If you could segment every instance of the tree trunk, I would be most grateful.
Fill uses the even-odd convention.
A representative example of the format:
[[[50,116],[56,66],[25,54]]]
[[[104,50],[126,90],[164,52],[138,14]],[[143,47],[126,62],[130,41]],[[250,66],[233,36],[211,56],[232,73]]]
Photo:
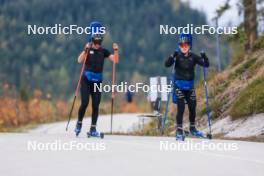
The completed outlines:
[[[247,53],[248,52],[252,51],[254,44],[254,43],[257,38],[257,15],[256,4],[256,0],[243,0],[244,12],[244,27],[247,38],[245,45],[245,49]]]

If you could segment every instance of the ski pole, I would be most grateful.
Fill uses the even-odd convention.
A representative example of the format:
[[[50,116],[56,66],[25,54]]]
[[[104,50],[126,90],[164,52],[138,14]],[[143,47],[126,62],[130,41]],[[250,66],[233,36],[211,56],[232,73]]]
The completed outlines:
[[[207,134],[207,137],[210,139],[212,139],[211,124],[211,115],[209,111],[209,105],[208,94],[208,90],[206,78],[206,73],[205,60],[203,56],[204,56],[204,51],[200,51],[202,52],[200,53],[202,58],[203,58],[203,69],[204,85],[205,92],[206,102],[206,109],[208,120],[208,124],[209,134]]]
[[[172,67],[172,72],[171,76],[170,85],[172,89],[171,90],[168,94],[166,105],[165,111],[164,118],[162,126],[162,134],[164,134],[164,132],[166,124],[168,112],[168,108],[170,99],[173,89],[172,86],[173,88],[174,80],[175,65],[175,61],[174,59],[173,69]]]
[[[68,120],[66,127],[66,131],[68,130],[69,122],[70,124],[71,117],[75,102],[76,98],[77,97],[80,86],[81,79],[83,74],[84,69],[86,60],[87,59],[88,51],[87,49],[84,61],[82,65],[80,73],[78,82],[74,93],[74,97],[73,101],[69,115]]]
[[[115,78],[116,70],[116,64],[118,61],[118,51],[116,48],[114,51],[114,59],[112,67],[112,90],[111,103],[111,119],[110,132],[112,135],[113,121],[113,110],[114,102],[115,94],[115,90],[113,88],[114,86],[113,85],[115,85],[116,77]]]

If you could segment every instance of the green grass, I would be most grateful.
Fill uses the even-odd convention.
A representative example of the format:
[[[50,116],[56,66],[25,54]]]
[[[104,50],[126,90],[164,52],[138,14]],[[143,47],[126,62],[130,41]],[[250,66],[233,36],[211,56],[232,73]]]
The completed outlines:
[[[233,120],[236,119],[248,116],[253,114],[260,113],[264,112],[264,77],[261,78],[254,81],[243,90],[240,93],[238,97],[231,108],[230,113],[231,116]]]
[[[245,53],[244,48],[244,42],[238,41],[233,41],[229,44],[231,44],[231,48],[233,52],[232,55],[232,59],[230,65],[233,66],[234,66],[240,63],[244,60]]]
[[[232,73],[231,73],[230,77],[231,79],[235,79],[239,76],[241,75],[250,68],[253,67],[254,67],[254,66],[256,62],[257,58],[250,58],[252,59],[248,59],[245,63],[240,66]]]
[[[224,105],[227,101],[227,99],[222,99],[220,100],[216,98],[212,99],[209,99],[209,112],[211,112],[211,118],[214,119],[215,119],[221,116],[222,114],[223,109],[222,111],[222,109]],[[205,115],[207,112],[205,104],[201,109],[202,110],[198,111],[198,115],[201,116]]]
[[[228,79],[219,84],[215,85],[214,85],[209,93],[209,98],[213,98],[218,95],[224,92],[229,85],[230,83]]]

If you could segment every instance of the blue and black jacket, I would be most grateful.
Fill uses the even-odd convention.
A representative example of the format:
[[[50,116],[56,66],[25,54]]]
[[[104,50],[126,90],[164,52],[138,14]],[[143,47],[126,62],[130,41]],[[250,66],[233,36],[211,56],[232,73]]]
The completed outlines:
[[[188,90],[193,88],[194,81],[195,75],[195,68],[196,64],[197,64],[201,66],[209,67],[209,61],[206,55],[205,54],[204,59],[201,57],[191,52],[186,56],[180,52],[179,54],[172,56],[169,57],[165,62],[165,66],[168,67],[172,66],[174,64],[175,66],[174,71],[175,69],[175,80],[174,85],[178,88],[184,90]],[[174,62],[174,60],[175,61],[175,65]]]

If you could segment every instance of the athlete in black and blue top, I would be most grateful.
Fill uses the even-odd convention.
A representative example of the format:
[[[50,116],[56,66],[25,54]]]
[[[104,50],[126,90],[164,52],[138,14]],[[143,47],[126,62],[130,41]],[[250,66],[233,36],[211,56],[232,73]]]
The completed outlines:
[[[84,72],[81,79],[81,85],[80,89],[81,95],[81,104],[78,113],[78,119],[75,130],[77,136],[81,131],[82,125],[82,121],[84,117],[87,107],[89,103],[89,99],[91,96],[92,104],[92,116],[91,125],[89,133],[92,136],[98,136],[99,133],[97,132],[96,127],[98,116],[100,100],[101,100],[101,92],[97,89],[95,89],[96,85],[99,87],[100,83],[102,83],[103,69],[105,58],[108,58],[110,61],[115,62],[114,55],[110,53],[107,49],[103,48],[101,45],[103,38],[102,34],[91,34],[91,42],[87,43],[84,49],[78,58],[78,63],[83,63],[85,60],[85,67]],[[90,26],[96,28],[103,26],[98,22],[92,22]],[[113,49],[118,51],[118,45],[115,43],[113,43]]]
[[[202,57],[198,56],[190,51],[192,44],[192,36],[189,34],[181,34],[179,40],[179,45],[180,51],[176,51],[166,60],[165,65],[167,67],[174,65],[175,74],[174,85],[174,92],[176,96],[177,107],[176,124],[177,127],[176,132],[176,140],[184,140],[183,125],[183,117],[185,106],[185,100],[187,103],[189,111],[190,131],[191,134],[197,137],[201,137],[203,136],[202,132],[198,131],[195,126],[196,108],[196,96],[195,92],[194,87],[195,67],[197,64],[201,66],[209,67],[209,62],[207,57],[203,52]]]

